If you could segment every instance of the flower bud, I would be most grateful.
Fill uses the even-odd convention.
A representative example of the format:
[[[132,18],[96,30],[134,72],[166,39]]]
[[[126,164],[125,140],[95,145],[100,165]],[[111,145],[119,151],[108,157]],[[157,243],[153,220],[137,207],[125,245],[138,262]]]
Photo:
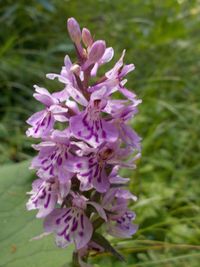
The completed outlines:
[[[76,44],[81,42],[81,32],[80,27],[77,21],[73,18],[69,18],[67,22],[67,26],[70,37],[75,44],[76,42]]]
[[[105,42],[101,40],[99,40],[93,43],[91,48],[89,52],[88,59],[89,62],[91,63],[95,63],[99,61],[102,57],[105,51],[106,47]]]
[[[86,47],[91,46],[93,42],[93,39],[90,32],[87,28],[83,28],[82,33],[82,40]]]

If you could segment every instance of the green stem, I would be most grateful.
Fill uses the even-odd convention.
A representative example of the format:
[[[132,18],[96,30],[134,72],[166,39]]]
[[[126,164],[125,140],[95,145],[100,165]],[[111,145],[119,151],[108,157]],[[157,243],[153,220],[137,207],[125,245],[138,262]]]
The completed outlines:
[[[78,260],[78,253],[77,252],[73,252],[72,266],[73,267],[81,267]]]

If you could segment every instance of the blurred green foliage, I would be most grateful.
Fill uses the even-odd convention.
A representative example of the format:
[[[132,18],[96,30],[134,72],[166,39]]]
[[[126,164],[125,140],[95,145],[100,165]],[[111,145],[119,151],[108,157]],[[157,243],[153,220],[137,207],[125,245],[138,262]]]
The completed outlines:
[[[34,214],[25,210],[25,204],[27,197],[24,191],[29,191],[32,178],[32,175],[27,171],[30,161],[25,161],[18,164],[6,165],[0,168],[0,174],[1,180],[0,185],[0,227],[1,231],[0,236],[0,267],[38,267],[42,266],[55,267],[61,266],[64,267],[68,266],[71,261],[71,257],[73,248],[72,246],[67,249],[60,249],[54,244],[52,235],[39,240],[34,240],[30,241],[33,237],[38,236],[42,231],[41,222],[40,220],[36,220]]]
[[[199,160],[200,142],[199,138],[200,126],[200,81],[199,77],[200,61],[200,0],[112,0],[62,0],[21,0],[17,1],[7,0],[0,0],[0,86],[1,90],[0,105],[0,162],[4,164],[21,161],[30,158],[34,153],[31,148],[32,140],[26,138],[24,133],[27,127],[25,121],[32,113],[41,108],[32,97],[33,91],[32,85],[37,84],[46,87],[51,90],[57,90],[56,86],[44,78],[47,72],[58,72],[63,63],[64,54],[69,54],[74,60],[75,56],[73,47],[66,33],[66,18],[73,16],[80,22],[81,26],[88,26],[97,38],[106,40],[108,46],[113,46],[116,52],[115,59],[117,59],[124,48],[127,50],[126,63],[134,62],[136,69],[129,77],[129,88],[135,91],[143,101],[139,113],[134,120],[133,125],[143,139],[143,156],[136,172],[124,171],[124,174],[131,177],[131,187],[133,192],[139,196],[139,201],[132,207],[137,213],[137,222],[140,226],[138,233],[130,240],[112,240],[128,259],[126,264],[119,263],[109,256],[97,256],[90,259],[99,266],[132,266],[199,267],[200,233],[199,222],[200,216],[199,197],[200,189],[199,185],[200,167]]]

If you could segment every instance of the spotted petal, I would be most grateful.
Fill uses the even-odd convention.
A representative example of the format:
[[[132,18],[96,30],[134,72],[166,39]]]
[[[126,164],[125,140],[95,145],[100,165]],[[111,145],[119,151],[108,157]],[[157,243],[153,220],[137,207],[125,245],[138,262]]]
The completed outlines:
[[[44,222],[44,228],[46,232],[55,232],[56,234],[56,242],[59,247],[65,247],[69,245],[71,243],[75,243],[76,248],[79,249],[83,248],[90,240],[92,236],[93,229],[92,225],[90,221],[81,209],[79,209],[74,207],[72,208],[55,209],[51,214],[47,216]]]
[[[105,141],[109,142],[113,142],[117,140],[118,136],[118,132],[116,128],[112,122],[108,122],[102,119],[96,119],[94,120],[85,114],[85,112],[83,112],[79,115],[78,115],[71,117],[70,122],[70,127],[74,136],[79,139],[83,140],[93,146],[95,146],[99,145]]]
[[[32,115],[27,121],[28,124],[32,126],[26,132],[27,136],[32,136],[36,138],[43,137],[47,135],[52,129],[55,121],[53,116],[52,113],[47,110],[42,110],[44,111],[40,111]]]
[[[49,182],[47,181],[43,181],[43,183],[41,179],[37,179],[38,182],[33,184],[33,190],[29,193],[32,194],[32,195],[26,205],[26,206],[28,210],[39,209],[39,211],[36,216],[37,218],[41,218],[47,216],[54,208],[56,204],[58,197],[58,191],[57,184],[53,181]]]
[[[116,237],[123,238],[129,238],[137,231],[138,227],[138,226],[134,224],[133,225],[131,221],[135,219],[135,214],[134,212],[126,211],[121,217],[117,219],[114,223],[111,221],[107,224],[108,226],[108,233]]]

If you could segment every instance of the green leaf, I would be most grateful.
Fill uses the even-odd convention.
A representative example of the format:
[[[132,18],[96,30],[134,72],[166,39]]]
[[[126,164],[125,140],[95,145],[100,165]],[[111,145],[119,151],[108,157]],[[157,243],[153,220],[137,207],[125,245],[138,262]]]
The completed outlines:
[[[0,172],[0,266],[3,267],[45,267],[61,267],[68,266],[72,258],[72,247],[65,249],[57,248],[54,243],[53,236],[44,237],[43,239],[39,240],[30,241],[30,239],[42,233],[43,231],[42,224],[42,220],[36,219],[35,216],[35,212],[31,212],[26,210],[25,204],[28,198],[26,192],[31,190],[32,174],[28,169],[29,163],[28,161],[18,164],[8,165],[1,167]]]
[[[121,261],[125,261],[124,257],[117,251],[112,247],[108,240],[102,236],[102,235],[98,233],[94,233],[92,237],[93,242],[94,241],[105,249],[106,252],[109,252],[119,260]]]

